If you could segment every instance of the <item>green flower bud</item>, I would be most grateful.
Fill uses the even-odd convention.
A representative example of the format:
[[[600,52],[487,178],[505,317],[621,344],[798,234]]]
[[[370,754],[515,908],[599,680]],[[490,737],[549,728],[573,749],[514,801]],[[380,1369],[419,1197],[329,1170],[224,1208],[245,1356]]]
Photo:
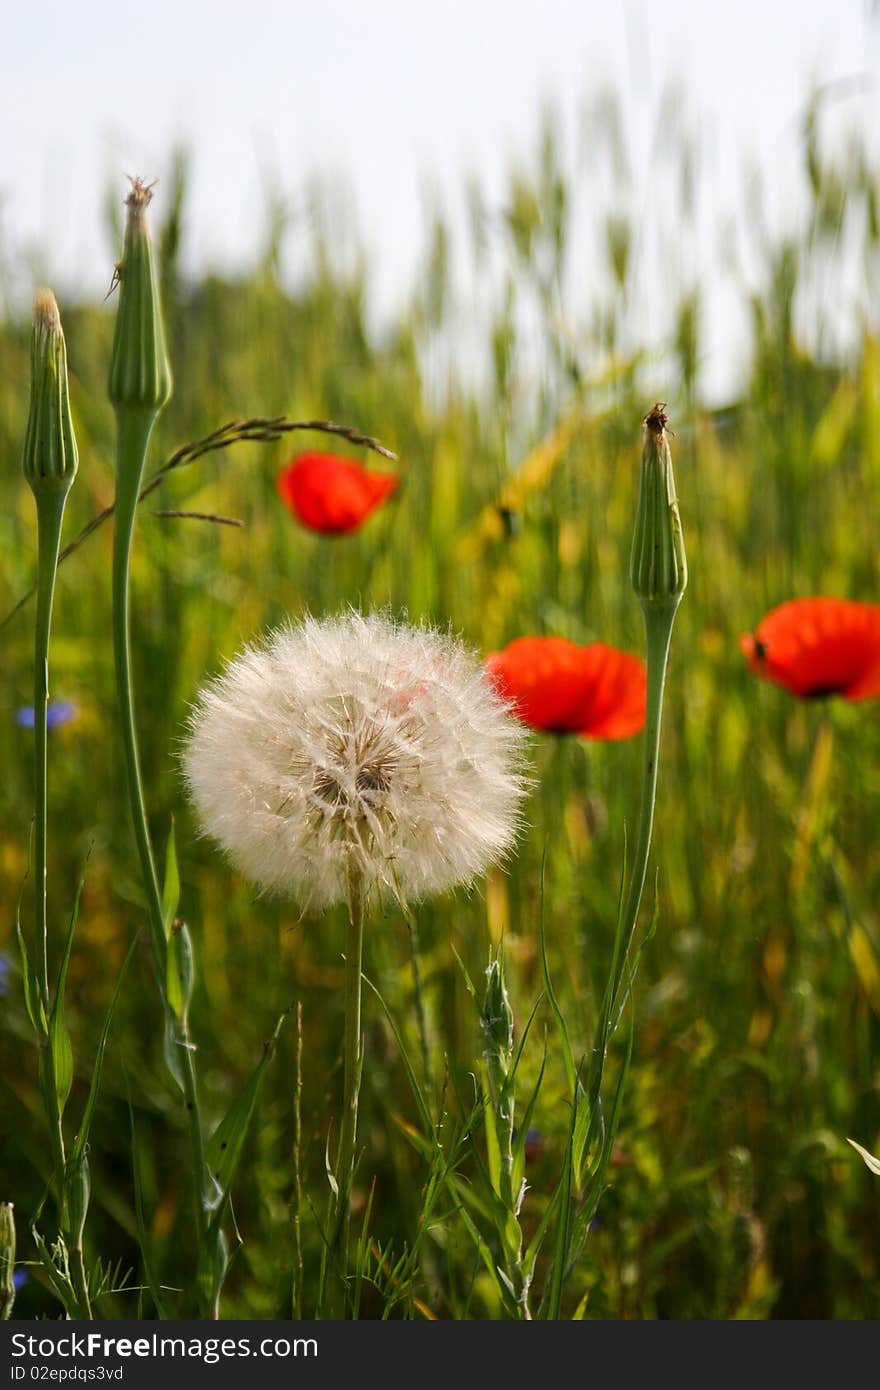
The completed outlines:
[[[513,1016],[505,984],[501,956],[492,961],[487,970],[487,984],[481,1016],[481,1023],[485,1045],[485,1053],[491,1070],[500,1065],[501,1070],[506,1074],[513,1046]]]
[[[687,584],[687,566],[670,450],[666,430],[667,418],[662,404],[658,404],[646,415],[639,500],[631,556],[631,581],[644,607],[676,609]]]
[[[0,1206],[0,1319],[5,1320],[11,1316],[15,1298],[14,1272],[16,1253],[16,1236],[13,1207],[11,1203],[2,1202]]]
[[[119,286],[119,301],[108,383],[109,398],[116,407],[134,407],[156,414],[169,399],[172,387],[171,372],[167,354],[151,240],[146,219],[146,210],[152,197],[152,187],[135,178],[126,201],[128,211],[123,257],[116,270]]]
[[[40,290],[34,302],[31,359],[31,393],[22,462],[24,474],[36,496],[48,492],[67,494],[77,470],[78,456],[69,402],[66,348],[57,304],[50,290]]]

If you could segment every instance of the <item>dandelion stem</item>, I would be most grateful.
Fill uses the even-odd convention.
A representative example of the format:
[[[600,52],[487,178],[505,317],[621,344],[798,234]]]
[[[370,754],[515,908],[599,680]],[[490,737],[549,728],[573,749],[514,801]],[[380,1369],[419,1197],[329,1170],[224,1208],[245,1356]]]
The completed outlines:
[[[409,930],[415,1007],[423,1069],[426,1080],[430,1082],[431,1076],[430,1057],[428,1041],[427,1019],[424,1002],[420,961],[420,940],[417,922],[413,913],[407,910],[405,918]]]
[[[297,1036],[295,1057],[294,1124],[293,1149],[294,1175],[293,1210],[294,1260],[292,1287],[291,1313],[294,1321],[302,1318],[303,1266],[301,1220],[302,1202],[301,1154],[302,1136],[301,1105],[302,1101],[302,1058],[303,1044],[302,1021],[302,1002],[297,1002]]]
[[[138,749],[130,652],[129,585],[132,538],[146,451],[156,412],[146,408],[129,407],[118,411],[118,454],[116,512],[113,559],[113,633],[117,691],[131,814],[147,902],[150,936],[159,987],[179,1069],[188,1120],[194,1172],[197,1237],[200,1251],[205,1243],[207,1178],[193,1054],[186,1017],[177,1019],[168,1003],[166,987],[166,948],[161,895],[147,819]]]
[[[343,1108],[337,1162],[338,1196],[334,1238],[335,1254],[340,1276],[344,1282],[347,1273],[351,1196],[356,1156],[357,1120],[362,1061],[361,1014],[364,907],[364,893],[362,879],[356,871],[349,876],[349,917],[346,944],[345,969],[345,1008]]]

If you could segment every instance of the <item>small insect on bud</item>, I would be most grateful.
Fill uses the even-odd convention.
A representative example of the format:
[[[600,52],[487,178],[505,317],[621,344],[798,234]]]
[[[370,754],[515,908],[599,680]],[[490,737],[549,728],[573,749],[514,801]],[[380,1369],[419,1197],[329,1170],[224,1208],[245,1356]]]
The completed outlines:
[[[14,1273],[16,1253],[16,1236],[13,1207],[11,1203],[2,1202],[0,1206],[0,1320],[7,1320],[11,1315],[16,1291]]]
[[[77,470],[78,456],[69,402],[66,348],[57,304],[51,290],[41,290],[36,296],[33,313],[33,331],[31,353],[31,394],[22,461],[24,474],[36,496],[51,493],[66,496]]]
[[[666,429],[668,419],[663,405],[657,403],[645,418],[640,491],[631,558],[631,582],[644,607],[676,609],[687,585],[687,566],[670,450]]]
[[[126,200],[127,214],[123,258],[116,268],[116,280],[119,286],[119,301],[108,383],[109,398],[116,407],[134,407],[155,415],[169,399],[172,387],[171,371],[167,354],[151,240],[145,213],[152,197],[152,186],[133,178],[131,190]]]

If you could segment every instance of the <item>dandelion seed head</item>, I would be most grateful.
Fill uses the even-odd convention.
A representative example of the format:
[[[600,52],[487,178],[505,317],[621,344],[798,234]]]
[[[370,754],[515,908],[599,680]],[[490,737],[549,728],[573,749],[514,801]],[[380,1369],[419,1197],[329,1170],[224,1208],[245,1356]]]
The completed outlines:
[[[307,907],[322,908],[344,899],[353,872],[369,890],[411,902],[473,880],[509,853],[517,832],[526,784],[521,768],[524,734],[474,656],[453,639],[432,629],[396,623],[385,615],[350,612],[331,620],[308,619],[270,634],[264,644],[248,646],[198,696],[191,715],[184,757],[185,777],[204,832],[218,841],[236,867],[264,891],[291,896]]]

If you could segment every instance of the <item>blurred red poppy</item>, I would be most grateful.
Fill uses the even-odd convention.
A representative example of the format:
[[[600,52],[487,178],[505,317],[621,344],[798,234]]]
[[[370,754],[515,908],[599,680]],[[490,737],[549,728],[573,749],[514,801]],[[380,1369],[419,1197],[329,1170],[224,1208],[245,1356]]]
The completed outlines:
[[[374,509],[395,491],[399,482],[398,476],[369,471],[356,461],[329,454],[304,452],[292,459],[277,476],[277,491],[288,509],[309,529],[326,534],[347,534],[356,531]]]
[[[848,700],[854,701],[880,696],[880,605],[825,597],[814,597],[791,600],[774,609],[764,617],[754,634],[742,635],[740,644],[752,670],[800,697],[811,698],[838,693]]]
[[[601,643],[581,646],[560,637],[519,637],[502,650],[486,657],[486,665],[500,693],[511,701],[520,720],[546,732],[569,733],[592,739],[622,739],[638,733],[644,725],[646,702],[646,671],[641,659]]]

